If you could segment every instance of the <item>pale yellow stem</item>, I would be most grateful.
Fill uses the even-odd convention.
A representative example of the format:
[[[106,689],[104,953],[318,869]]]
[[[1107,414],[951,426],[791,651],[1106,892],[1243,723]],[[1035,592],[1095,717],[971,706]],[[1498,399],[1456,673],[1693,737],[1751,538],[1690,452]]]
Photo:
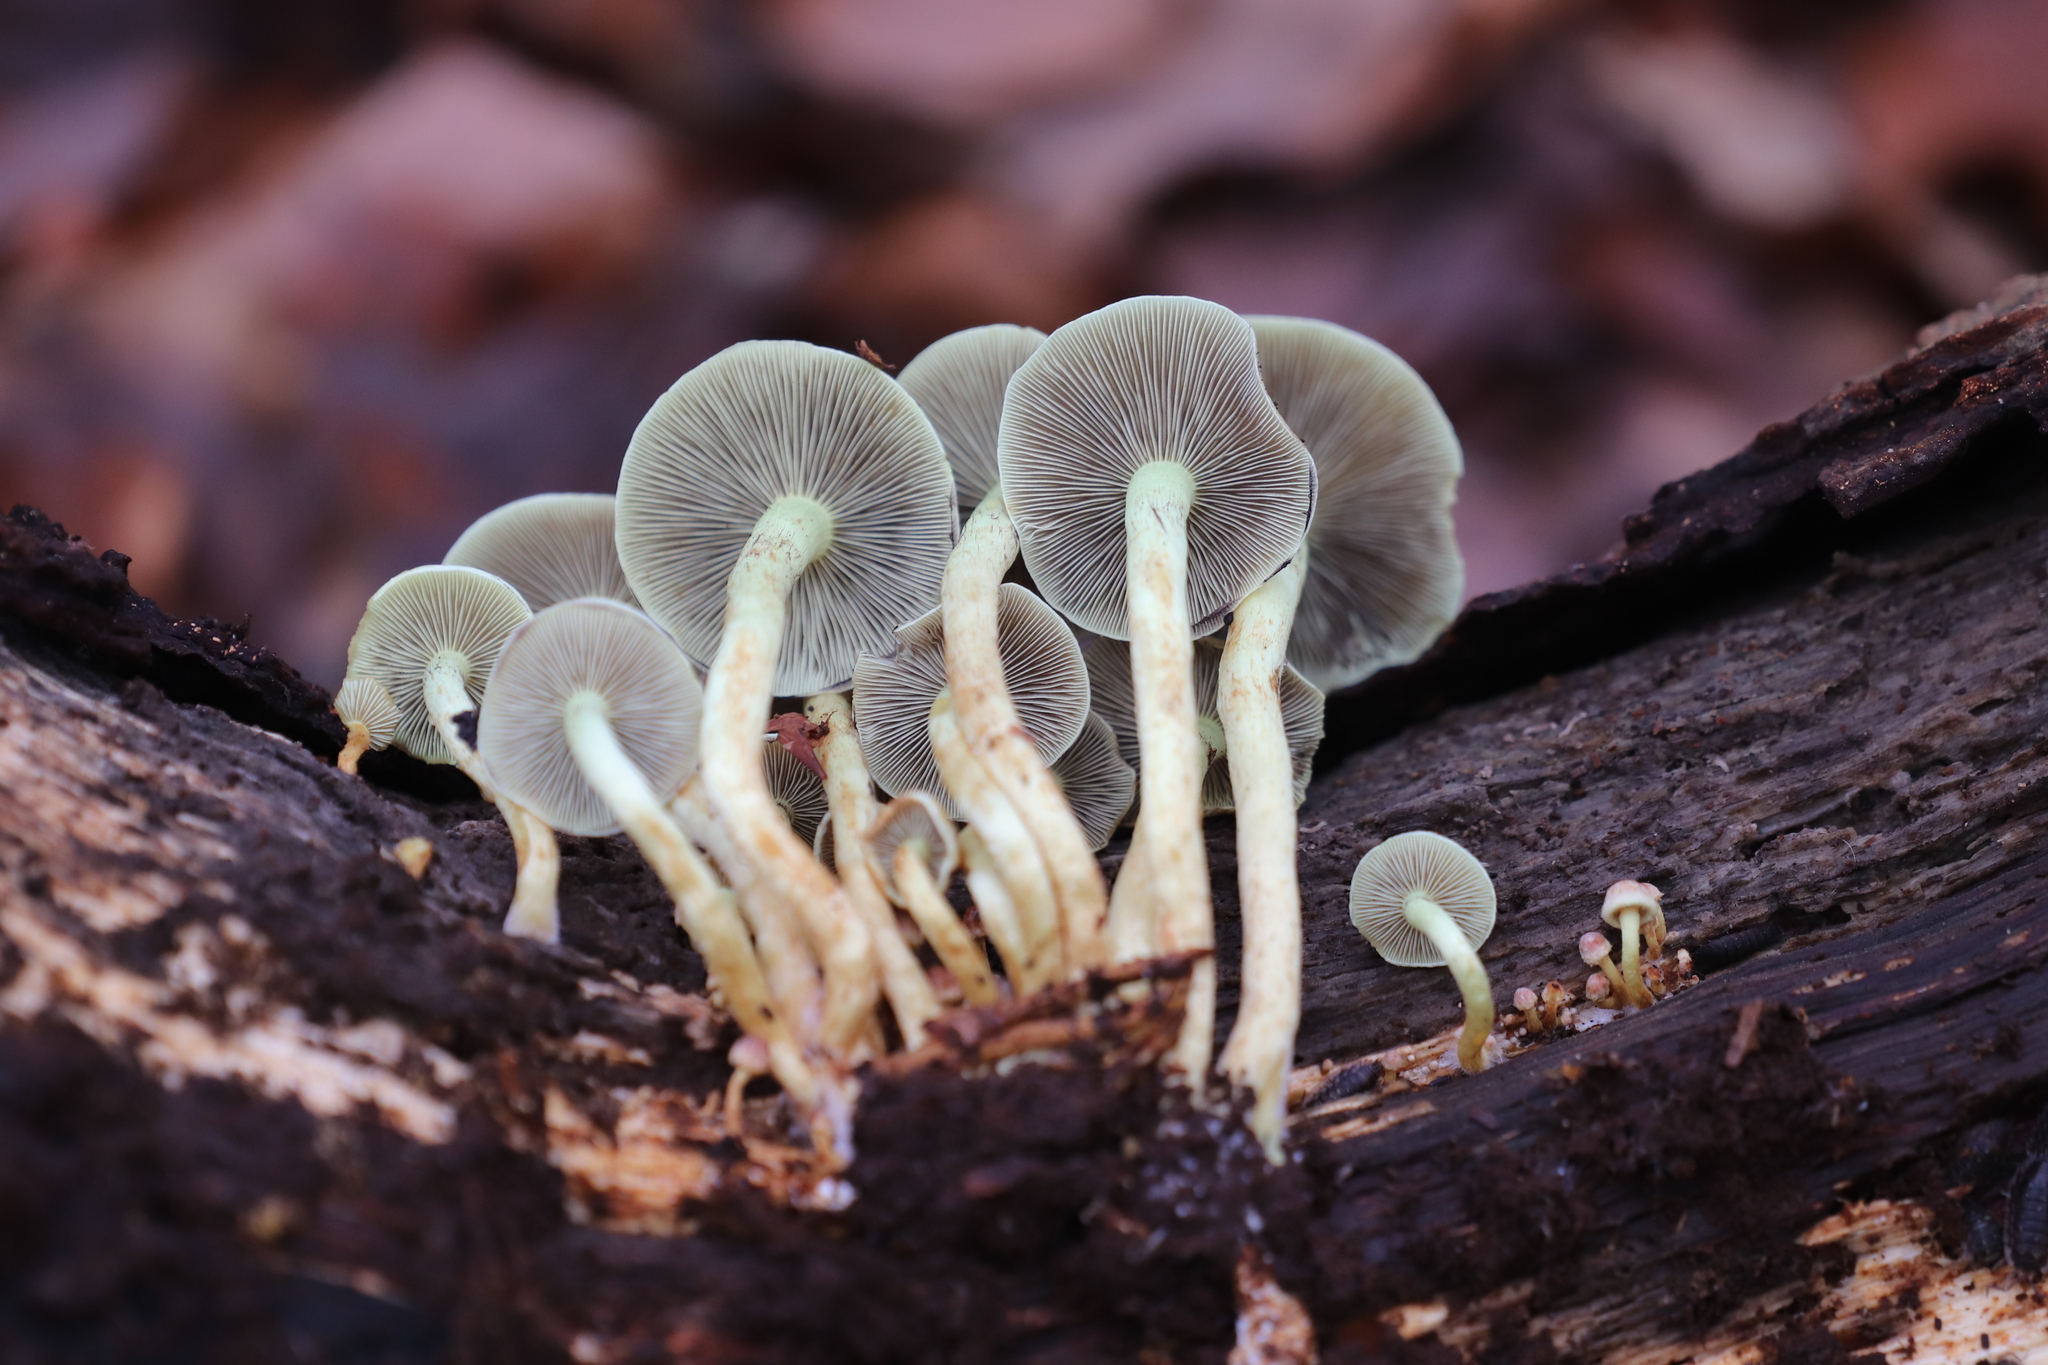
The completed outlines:
[[[1410,893],[1403,902],[1403,914],[1411,925],[1426,935],[1446,961],[1446,966],[1460,990],[1467,1016],[1456,1048],[1462,1069],[1473,1074],[1484,1069],[1484,1045],[1495,1020],[1495,1009],[1488,976],[1476,952],[1448,912],[1420,891]]]
[[[362,721],[348,721],[346,725],[347,741],[337,757],[336,766],[341,772],[357,776],[360,757],[371,748],[371,737],[367,727]]]
[[[1622,943],[1621,972],[1625,982],[1627,1003],[1638,1008],[1645,1008],[1653,1003],[1653,998],[1643,980],[1640,961],[1640,933],[1642,913],[1638,907],[1628,906],[1619,911],[1618,920]]]
[[[928,854],[921,840],[911,839],[897,849],[891,869],[897,891],[906,909],[919,925],[943,964],[951,971],[970,1005],[993,1005],[1000,999],[985,951],[967,929],[936,884],[926,863]]]
[[[1024,939],[1024,959],[1010,964],[1018,995],[1027,995],[1061,975],[1059,919],[1051,885],[1028,830],[968,748],[958,726],[949,692],[942,689],[931,706],[928,729],[934,755],[947,789],[981,835],[1014,906]]]
[[[512,807],[526,827],[526,851],[519,863],[514,896],[503,925],[503,932],[555,944],[561,940],[557,894],[560,869],[559,846],[552,829],[536,815],[521,808]]]
[[[1105,939],[1110,962],[1125,963],[1148,959],[1158,955],[1159,949],[1150,900],[1149,881],[1144,872],[1144,826],[1134,828],[1111,893]]]
[[[1220,663],[1218,703],[1233,794],[1243,947],[1239,1012],[1220,1061],[1227,1075],[1254,1093],[1250,1124],[1271,1162],[1284,1162],[1285,1089],[1300,1018],[1302,934],[1292,759],[1281,714],[1278,684],[1305,571],[1305,552],[1237,606]]]
[[[967,883],[987,934],[999,953],[1017,994],[1024,994],[1023,977],[1020,966],[1027,958],[1025,940],[1014,903],[1002,881],[992,855],[976,830],[968,826],[960,831],[958,840]]]
[[[999,645],[999,587],[1019,548],[1016,534],[998,490],[990,494],[970,518],[948,562],[943,582],[942,603],[947,678],[964,738],[1031,835],[1051,883],[1060,917],[1065,971],[1071,972],[1100,964],[1107,890],[1086,836],[1023,725],[1008,687]]]
[[[766,728],[789,593],[806,569],[830,546],[833,528],[830,512],[810,499],[787,496],[762,514],[728,581],[725,628],[706,682],[700,756],[703,787],[716,817],[731,839],[736,862],[728,871],[758,933],[784,934],[799,924],[824,972],[825,1000],[819,1035],[835,1052],[851,1048],[865,1027],[880,994],[870,935],[841,888],[784,821],[767,789],[761,758],[761,738]]]
[[[1140,806],[1136,830],[1145,840],[1144,886],[1160,951],[1170,954],[1214,948],[1214,928],[1201,821],[1202,746],[1197,731],[1192,665],[1193,647],[1186,592],[1187,522],[1196,489],[1187,467],[1171,461],[1154,461],[1138,468],[1128,485],[1125,514],[1127,619],[1135,717],[1140,749]],[[1202,1088],[1212,1052],[1215,979],[1213,958],[1198,960],[1190,980],[1187,1014],[1174,1057],[1192,1086]]]
[[[885,993],[907,1048],[914,1049],[923,1043],[924,1026],[940,1012],[940,1005],[922,966],[898,929],[893,910],[867,862],[864,837],[878,811],[846,695],[832,692],[808,699],[806,717],[814,724],[826,726],[826,736],[813,747],[826,772],[826,787],[835,852],[835,865],[849,901],[867,923]]]

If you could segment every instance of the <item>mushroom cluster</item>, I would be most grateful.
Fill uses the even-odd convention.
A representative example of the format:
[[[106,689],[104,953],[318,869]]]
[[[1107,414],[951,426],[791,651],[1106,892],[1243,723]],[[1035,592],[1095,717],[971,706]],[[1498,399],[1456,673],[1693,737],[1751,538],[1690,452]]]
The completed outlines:
[[[1365,337],[1306,319],[1245,318],[1198,298],[1125,299],[1046,334],[1015,326],[977,327],[937,341],[894,378],[864,358],[796,341],[748,341],[711,356],[656,400],[627,447],[615,495],[543,495],[497,509],[463,533],[441,564],[400,574],[366,608],[337,705],[350,732],[345,768],[373,746],[458,765],[505,814],[520,865],[506,932],[555,941],[556,835],[630,835],[662,882],[742,1035],[734,1076],[773,1075],[826,1157],[849,1157],[855,1068],[890,1048],[916,1049],[949,1001],[988,1006],[1109,964],[1164,954],[1197,954],[1175,1066],[1197,1090],[1210,1083],[1215,1022],[1214,928],[1202,831],[1206,813],[1236,810],[1245,937],[1242,1002],[1220,1068],[1252,1095],[1252,1126],[1277,1161],[1300,997],[1301,924],[1293,826],[1321,729],[1322,692],[1417,655],[1451,618],[1463,586],[1447,515],[1461,462],[1448,422],[1414,372]],[[1458,899],[1440,887],[1434,912],[1407,895],[1408,932],[1440,947],[1471,998]],[[1113,888],[1094,857],[1136,809],[1131,844]]]

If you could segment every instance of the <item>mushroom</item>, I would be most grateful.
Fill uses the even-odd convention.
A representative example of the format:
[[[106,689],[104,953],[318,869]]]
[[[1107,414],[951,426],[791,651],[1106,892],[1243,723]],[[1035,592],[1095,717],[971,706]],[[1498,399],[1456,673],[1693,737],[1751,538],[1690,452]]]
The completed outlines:
[[[1543,1012],[1550,1028],[1556,1030],[1568,1027],[1565,1010],[1572,1000],[1571,992],[1561,981],[1551,980],[1545,984],[1542,993]]]
[[[1538,1014],[1539,997],[1533,989],[1528,987],[1520,987],[1513,992],[1512,1001],[1516,1010],[1520,1013],[1525,1033],[1532,1037],[1542,1029],[1542,1022]]]
[[[535,612],[562,601],[585,597],[605,597],[638,606],[619,562],[615,538],[614,497],[608,494],[550,493],[521,498],[485,514],[462,533],[444,556],[443,564],[472,566],[495,574],[512,584]]]
[[[1457,436],[1427,384],[1393,352],[1360,334],[1327,322],[1292,317],[1250,316],[1265,385],[1282,417],[1311,452],[1318,474],[1317,505],[1306,536],[1307,562],[1288,641],[1287,658],[1314,684],[1328,691],[1355,684],[1381,668],[1414,660],[1454,618],[1463,597],[1464,572],[1449,515],[1463,463]]]
[[[869,865],[864,851],[863,832],[874,823],[877,813],[866,762],[848,699],[843,693],[825,693],[808,699],[805,712],[812,725],[824,727],[824,735],[814,743],[814,751],[826,772],[824,787],[830,815],[818,823],[812,846],[823,863],[836,871],[855,910],[862,915],[868,926],[884,991],[906,1046],[914,1050],[923,1040],[925,1025],[940,1012],[939,1004],[921,964],[898,930],[887,896]],[[855,851],[842,866],[837,863],[838,830],[846,830],[844,847]]]
[[[492,672],[478,729],[479,751],[510,796],[564,832],[595,836],[626,830],[673,897],[677,915],[742,1029],[766,1044],[773,1073],[801,1108],[824,1117],[830,1143],[843,1144],[844,1120],[805,1057],[789,1021],[778,1015],[731,893],[723,887],[662,806],[664,794],[679,791],[695,766],[703,695],[686,657],[647,615],[613,600],[587,597],[550,607],[511,633]]]
[[[952,479],[939,440],[910,397],[881,371],[852,355],[793,341],[762,341],[731,346],[685,374],[649,409],[628,447],[618,488],[617,538],[622,566],[638,599],[694,660],[707,663],[701,777],[711,807],[739,853],[735,886],[758,927],[774,919],[803,926],[824,967],[827,993],[823,1037],[844,1047],[868,1027],[878,987],[867,930],[836,881],[778,817],[766,789],[756,747],[774,696],[815,694],[848,680],[860,651],[884,648],[894,626],[931,608],[957,521]]]
[[[1412,967],[1447,966],[1465,999],[1466,1021],[1458,1042],[1459,1063],[1468,1073],[1484,1069],[1484,1044],[1496,1016],[1489,981],[1476,951],[1493,930],[1497,903],[1491,880],[1477,859],[1453,840],[1428,831],[1412,831],[1385,840],[1362,857],[1351,882],[1350,913],[1353,924],[1391,965]]]
[[[1600,916],[1607,925],[1620,929],[1622,951],[1621,972],[1624,982],[1622,997],[1626,1003],[1641,1007],[1654,1002],[1641,977],[1639,938],[1646,922],[1653,923],[1659,948],[1663,939],[1662,894],[1654,885],[1627,879],[1613,883],[1607,890]]]
[[[825,781],[777,739],[769,738],[763,742],[762,755],[764,778],[770,798],[792,830],[808,846],[813,844],[817,830],[828,813],[829,805]]]
[[[906,367],[901,382],[926,411],[941,435],[969,516],[946,567],[942,592],[945,670],[964,740],[1032,839],[1026,848],[990,847],[1014,892],[1025,875],[1014,863],[1022,857],[1039,862],[1053,890],[1068,967],[1092,965],[1098,957],[1108,893],[1083,831],[1047,770],[1047,754],[1012,692],[1002,624],[1007,602],[998,587],[1018,555],[1018,541],[998,478],[999,431],[1008,379],[1046,340],[1033,329],[993,325],[941,338]]]
[[[1622,975],[1612,961],[1612,948],[1602,931],[1589,931],[1581,936],[1578,946],[1581,958],[1586,965],[1594,967],[1604,983],[1603,990],[1611,989],[1617,999],[1626,1002],[1630,997]]]
[[[1314,464],[1263,391],[1252,329],[1226,308],[1197,299],[1153,296],[1123,300],[1064,325],[1017,370],[1006,392],[997,457],[1001,486],[1026,564],[1046,600],[1086,630],[1131,642],[1138,735],[1143,885],[1121,889],[1149,906],[1161,949],[1176,952],[1212,947],[1214,929],[1200,821],[1201,767],[1191,676],[1192,643],[1296,552],[1316,502]],[[1176,1059],[1194,1085],[1208,1072],[1214,1005],[1214,963],[1197,962]]]
[[[909,792],[887,803],[864,835],[868,864],[888,897],[912,915],[944,965],[952,972],[969,1004],[990,1005],[1001,999],[985,953],[958,917],[942,889],[958,865],[959,854],[953,823],[937,800],[926,792]]]
[[[355,776],[361,755],[367,751],[381,751],[391,743],[397,732],[400,716],[397,706],[384,686],[367,678],[345,677],[332,706],[346,728],[347,740],[336,761],[337,769]]]
[[[1195,641],[1192,653],[1197,734],[1207,757],[1202,773],[1201,805],[1204,816],[1236,809],[1227,739],[1219,700],[1224,644],[1211,638]],[[1142,799],[1142,776],[1129,649],[1122,641],[1090,639],[1083,650],[1089,676],[1092,710],[1112,727],[1125,760],[1140,771]],[[1293,805],[1304,799],[1312,773],[1314,756],[1323,736],[1324,695],[1291,667],[1283,666],[1275,679],[1289,755]]]
[[[514,895],[504,925],[506,933],[554,942],[560,937],[556,893],[560,857],[552,831],[513,802],[500,799],[489,773],[461,732],[460,718],[474,714],[488,674],[511,631],[532,616],[526,602],[509,583],[485,571],[461,566],[426,566],[398,574],[371,596],[349,646],[347,676],[381,685],[400,714],[392,743],[428,763],[454,763],[504,815],[513,840],[518,869]]]
[[[1087,838],[1091,852],[1099,852],[1111,839],[1133,803],[1136,786],[1136,773],[1122,756],[1114,730],[1098,715],[1090,710],[1078,738],[1052,765],[1050,770]]]

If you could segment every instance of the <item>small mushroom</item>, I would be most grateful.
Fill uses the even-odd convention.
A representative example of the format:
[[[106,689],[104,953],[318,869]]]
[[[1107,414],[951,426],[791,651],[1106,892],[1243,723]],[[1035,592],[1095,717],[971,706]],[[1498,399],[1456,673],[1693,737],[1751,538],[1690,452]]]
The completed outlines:
[[[1392,836],[1367,853],[1358,865],[1351,885],[1350,912],[1353,924],[1389,964],[1413,967],[1447,966],[1465,999],[1466,1021],[1458,1043],[1459,1062],[1467,1072],[1477,1072],[1484,1067],[1484,1044],[1496,1016],[1489,982],[1476,950],[1492,932],[1496,913],[1495,890],[1482,864],[1456,842],[1432,832],[1415,831]]]
[[[1130,640],[1139,748],[1141,884],[1123,890],[1146,906],[1161,948],[1173,952],[1212,948],[1214,928],[1201,826],[1201,754],[1194,723],[1193,638],[1214,629],[1233,606],[1295,554],[1316,503],[1314,462],[1277,413],[1259,378],[1256,343],[1249,325],[1220,305],[1190,298],[1140,297],[1115,303],[1060,327],[1018,370],[1006,390],[997,454],[1001,486],[1026,565],[1049,603],[1095,634]],[[1210,1067],[1214,1006],[1214,962],[1206,956],[1197,962],[1175,1061],[1198,1088]]]
[[[1565,1011],[1572,1001],[1571,991],[1560,981],[1552,980],[1545,984],[1542,993],[1542,1008],[1549,1030],[1559,1030],[1569,1026]]]
[[[1598,1005],[1614,996],[1614,988],[1609,977],[1601,972],[1596,972],[1588,976],[1585,988],[1587,1002]]]
[[[999,325],[965,330],[937,341],[905,368],[901,382],[930,417],[946,448],[967,519],[946,566],[941,595],[946,685],[952,689],[959,726],[967,744],[1032,838],[1027,849],[994,848],[1004,867],[1023,855],[1038,860],[1053,891],[1067,968],[1089,967],[1099,958],[1108,891],[1082,829],[1046,767],[1053,754],[1043,751],[1010,675],[1010,656],[1003,632],[1006,601],[1001,582],[1019,555],[1018,538],[999,482],[998,447],[1004,399],[1011,376],[1046,340],[1033,329]],[[1004,874],[1014,882],[1021,873],[1012,866]]]
[[[837,687],[850,677],[860,652],[885,648],[894,626],[931,608],[957,523],[952,479],[940,441],[912,399],[884,373],[856,356],[794,341],[754,341],[727,348],[686,373],[654,404],[633,435],[620,474],[616,516],[619,557],[637,598],[693,659],[708,663],[702,750],[704,791],[740,856],[736,887],[756,920],[801,925],[822,959],[827,991],[823,1036],[833,1046],[849,1046],[869,1026],[879,986],[867,930],[837,882],[780,820],[766,790],[756,745],[775,695],[806,695]]]
[[[380,751],[388,746],[396,736],[400,718],[398,709],[385,686],[366,678],[345,678],[335,697],[334,710],[346,727],[347,741],[337,758],[336,767],[345,774],[356,775],[360,756],[367,751]]]
[[[550,607],[511,633],[492,672],[478,731],[480,751],[508,794],[559,830],[593,837],[625,829],[675,900],[677,915],[742,1028],[767,1045],[774,1073],[797,1103],[807,1111],[826,1114],[828,1129],[844,1128],[789,1024],[778,1014],[733,898],[664,809],[664,796],[679,790],[696,764],[702,692],[685,656],[645,614],[612,600],[588,597]]]
[[[1607,889],[1600,915],[1605,923],[1620,930],[1622,951],[1621,972],[1625,984],[1622,993],[1624,1002],[1641,1007],[1653,1002],[1642,978],[1640,964],[1640,935],[1646,922],[1654,923],[1656,937],[1660,948],[1663,936],[1662,893],[1650,884],[1632,880],[1620,880]]]
[[[619,562],[615,537],[614,497],[610,494],[550,493],[522,498],[483,515],[460,535],[444,557],[444,564],[477,567],[507,580],[536,612],[563,601],[584,597],[605,597],[638,606]]]
[[[454,763],[504,815],[513,840],[518,869],[514,895],[504,926],[507,933],[554,942],[560,937],[556,894],[560,857],[551,829],[512,802],[500,800],[492,778],[461,731],[460,718],[474,715],[490,669],[510,631],[532,617],[526,603],[509,583],[485,571],[462,566],[426,566],[398,574],[371,596],[349,646],[347,675],[380,685],[400,712],[393,744],[427,763]]]
[[[909,792],[886,804],[864,836],[869,866],[888,897],[911,914],[945,966],[953,973],[969,1003],[979,1005],[996,1004],[1000,996],[986,955],[947,900],[942,889],[958,865],[959,855],[953,823],[935,798],[924,792]]]
[[[1097,852],[1107,845],[1133,804],[1136,786],[1136,773],[1123,758],[1113,729],[1091,710],[1077,739],[1052,765],[1050,771],[1072,809],[1088,841],[1091,852]]]
[[[1579,952],[1584,964],[1595,968],[1619,1000],[1626,1001],[1629,997],[1623,976],[1611,960],[1612,948],[1602,931],[1587,931],[1579,940]]]
[[[1512,1001],[1516,1010],[1520,1013],[1525,1033],[1532,1037],[1542,1030],[1542,1022],[1538,1014],[1539,998],[1536,992],[1528,987],[1519,987],[1513,992]]]

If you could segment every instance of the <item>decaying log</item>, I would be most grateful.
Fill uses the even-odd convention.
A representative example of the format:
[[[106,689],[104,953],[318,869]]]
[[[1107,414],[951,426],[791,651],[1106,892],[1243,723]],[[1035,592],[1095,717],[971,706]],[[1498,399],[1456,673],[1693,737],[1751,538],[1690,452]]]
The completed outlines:
[[[1193,1107],[1149,1065],[1177,998],[1174,963],[1128,1000],[1100,984],[1048,1009],[958,1016],[944,1045],[865,1076],[854,1166],[814,1170],[763,1088],[736,1134],[720,1123],[731,1034],[652,877],[623,840],[564,839],[562,948],[497,934],[513,871],[505,828],[459,779],[389,755],[344,778],[324,694],[227,626],[170,620],[127,590],[123,568],[23,510],[0,524],[0,1216],[0,1334],[17,1360],[1224,1360],[1300,1360],[1305,1308],[1323,1359],[1764,1359],[1834,1360],[1860,1350],[1974,1361],[2048,1340],[2036,1294],[2009,1266],[2002,1210],[2048,1087],[2048,774],[2041,675],[2048,666],[2048,298],[2025,282],[1726,462],[1662,491],[1608,559],[1472,606],[1430,656],[1332,700],[1329,742],[1302,818],[1306,1001],[1291,1165],[1269,1169],[1232,1115]],[[1611,879],[1652,880],[1704,979],[1644,1011],[1566,1036],[1508,1039],[1501,1064],[1475,1078],[1446,1073],[1438,1040],[1458,1016],[1447,977],[1380,964],[1344,914],[1350,870],[1374,840],[1410,827],[1452,833],[1486,861],[1501,892],[1500,926],[1483,955],[1498,991],[1586,976],[1575,949]],[[1236,950],[1230,824],[1210,823],[1227,1020]]]

